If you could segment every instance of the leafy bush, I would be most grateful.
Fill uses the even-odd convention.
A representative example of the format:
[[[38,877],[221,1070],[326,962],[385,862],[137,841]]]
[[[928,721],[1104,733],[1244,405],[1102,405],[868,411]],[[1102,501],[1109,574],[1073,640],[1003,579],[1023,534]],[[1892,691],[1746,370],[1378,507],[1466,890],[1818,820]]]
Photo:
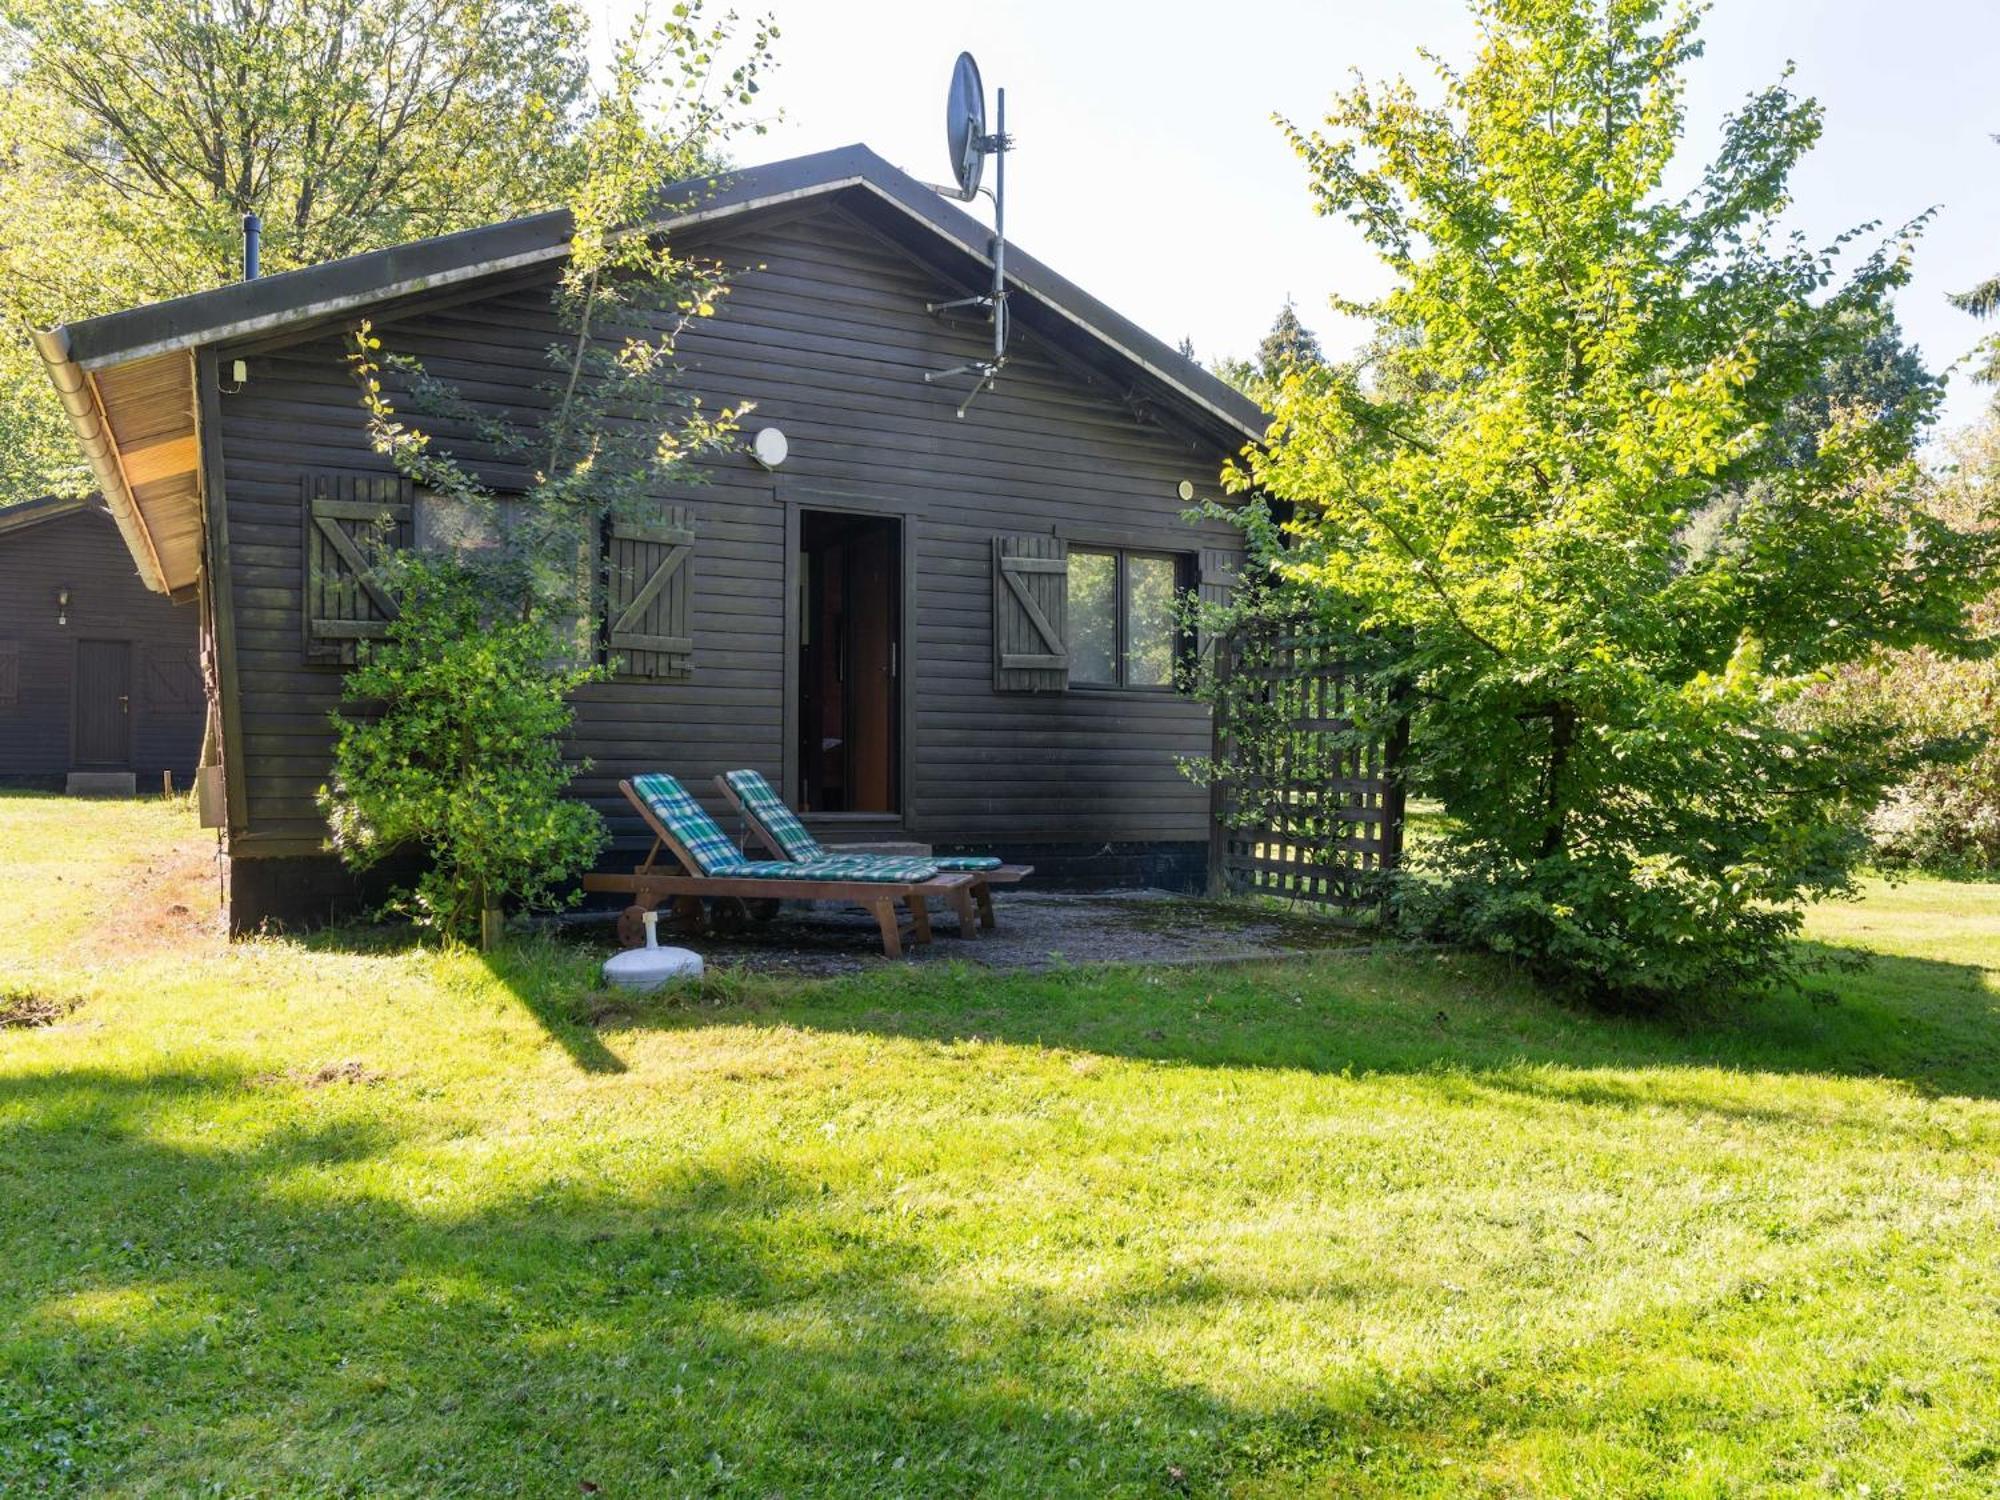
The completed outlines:
[[[1910,763],[1908,747],[1851,724],[1802,720],[1794,705],[1830,669],[1884,649],[1962,650],[1989,558],[1983,538],[1924,509],[1914,446],[1939,397],[1934,380],[1907,381],[1878,404],[1827,401],[1828,372],[1855,365],[1887,327],[1917,224],[1837,276],[1841,243],[1816,252],[1782,231],[1789,175],[1821,129],[1818,107],[1778,85],[1752,97],[1724,127],[1722,150],[1686,196],[1666,191],[1700,13],[1642,0],[1480,0],[1481,53],[1468,71],[1444,71],[1441,103],[1400,81],[1337,96],[1323,130],[1289,130],[1320,210],[1358,224],[1394,281],[1381,298],[1336,304],[1376,328],[1358,360],[1289,371],[1276,394],[1271,438],[1234,479],[1287,505],[1285,547],[1269,559],[1293,588],[1349,602],[1361,627],[1411,644],[1400,669],[1414,708],[1411,790],[1440,800],[1459,837],[1433,845],[1406,894],[1406,910],[1435,931],[1497,950],[1600,998],[1676,1005],[1801,974],[1796,932],[1802,903],[1850,890],[1867,816]]]
[[[1803,699],[1800,717],[1807,723],[1878,736],[1900,748],[1913,767],[1870,815],[1868,826],[1877,861],[1952,876],[1978,876],[2000,871],[2000,668],[1989,653],[2000,639],[2000,595],[1989,595],[1972,613],[1981,649],[1971,656],[1947,656],[1925,648],[1883,652],[1833,674]],[[1931,479],[1926,509],[1956,525],[1989,529],[2000,514],[2000,414],[1989,414],[1980,424],[1955,435],[1942,446],[1943,462]]]
[[[365,869],[397,854],[420,852],[428,865],[397,901],[419,923],[448,936],[470,936],[485,909],[510,903],[551,908],[575,900],[564,888],[592,864],[607,838],[596,810],[563,795],[579,767],[564,762],[560,743],[573,718],[567,694],[602,675],[600,669],[551,667],[559,651],[554,633],[541,617],[494,618],[481,584],[456,562],[412,557],[400,567],[401,615],[345,679],[343,712],[336,713],[333,779],[318,794],[335,847],[351,868]]]

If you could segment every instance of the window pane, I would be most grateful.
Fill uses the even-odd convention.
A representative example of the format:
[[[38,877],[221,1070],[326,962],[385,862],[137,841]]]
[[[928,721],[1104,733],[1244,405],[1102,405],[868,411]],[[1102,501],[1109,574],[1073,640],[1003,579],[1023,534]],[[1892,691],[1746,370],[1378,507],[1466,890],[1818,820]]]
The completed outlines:
[[[415,539],[418,550],[466,557],[494,551],[499,547],[501,535],[498,507],[487,507],[420,488],[415,495]]]
[[[1127,647],[1126,680],[1130,686],[1171,686],[1179,636],[1175,612],[1177,566],[1173,558],[1133,555],[1127,557]]]
[[[1071,549],[1068,561],[1067,626],[1071,682],[1098,685],[1114,685],[1116,648],[1116,554]]]

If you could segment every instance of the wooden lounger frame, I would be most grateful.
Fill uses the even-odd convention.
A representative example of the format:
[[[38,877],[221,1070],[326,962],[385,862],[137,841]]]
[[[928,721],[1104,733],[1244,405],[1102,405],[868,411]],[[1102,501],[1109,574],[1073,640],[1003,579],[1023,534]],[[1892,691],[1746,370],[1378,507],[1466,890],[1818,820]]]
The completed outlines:
[[[978,928],[990,931],[996,926],[991,890],[993,884],[1009,885],[1018,883],[1035,872],[1032,866],[1003,865],[993,870],[945,873],[963,875],[971,881],[972,894],[978,915]],[[747,808],[725,775],[719,773],[714,779],[714,784],[738,816],[751,837],[775,859],[788,859],[788,855],[765,836],[760,822]],[[975,936],[977,931],[968,923],[962,923],[962,936]],[[836,845],[831,852],[839,853]]]
[[[901,958],[903,947],[897,902],[908,906],[913,941],[924,944],[932,940],[928,903],[934,897],[956,910],[962,933],[973,934],[978,927],[972,874],[944,873],[926,882],[884,882],[701,875],[684,845],[671,833],[625,779],[618,785],[655,837],[647,859],[630,875],[585,875],[582,886],[586,891],[631,894],[635,902],[628,915],[644,913],[671,899],[682,917],[698,917],[702,898],[827,900],[853,903],[869,909],[876,918],[886,956]],[[663,850],[681,867],[677,871],[659,862]]]

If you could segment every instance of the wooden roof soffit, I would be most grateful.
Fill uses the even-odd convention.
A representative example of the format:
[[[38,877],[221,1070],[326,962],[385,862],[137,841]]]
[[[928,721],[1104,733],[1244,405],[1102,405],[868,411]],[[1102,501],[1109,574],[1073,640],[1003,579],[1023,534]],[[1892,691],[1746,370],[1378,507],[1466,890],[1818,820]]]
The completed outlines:
[[[143,369],[150,361],[124,368],[141,378],[119,382],[130,390],[129,410],[109,411],[102,385],[72,358],[66,329],[32,330],[33,340],[110,513],[146,587],[157,593],[182,594],[197,581],[200,562],[200,493],[190,359],[183,354],[166,369]],[[135,440],[121,445],[120,430],[133,434]]]

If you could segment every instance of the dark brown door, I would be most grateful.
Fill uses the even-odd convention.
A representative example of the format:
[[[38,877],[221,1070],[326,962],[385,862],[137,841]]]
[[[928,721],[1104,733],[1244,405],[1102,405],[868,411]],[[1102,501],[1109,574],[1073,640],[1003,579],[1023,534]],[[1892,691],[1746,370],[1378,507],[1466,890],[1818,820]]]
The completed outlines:
[[[806,585],[800,644],[800,810],[823,813],[894,813],[900,810],[900,706],[898,653],[902,581],[900,522],[894,518],[805,510],[799,521]]]
[[[129,642],[81,640],[76,645],[74,697],[75,730],[74,767],[81,770],[122,770],[130,768],[131,651]]]

